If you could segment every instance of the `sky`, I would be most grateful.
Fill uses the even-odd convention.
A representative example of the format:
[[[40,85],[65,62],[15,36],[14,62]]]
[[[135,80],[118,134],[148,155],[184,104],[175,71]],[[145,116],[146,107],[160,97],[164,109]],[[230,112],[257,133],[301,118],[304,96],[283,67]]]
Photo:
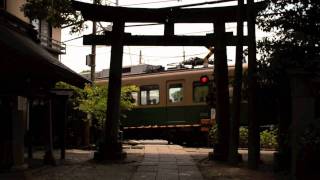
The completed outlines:
[[[185,60],[194,57],[204,58],[209,51],[204,47],[192,47],[188,46],[184,47],[180,46],[169,47],[149,46],[125,46],[123,56],[123,66],[139,65],[139,55],[141,50],[142,58],[142,63],[156,65],[161,65],[165,67],[170,67],[170,64],[177,64],[184,60],[183,54],[185,54]],[[86,24],[88,25],[88,29],[81,33],[71,34],[69,28],[62,29],[62,34],[61,41],[66,44],[66,54],[61,56],[61,62],[68,66],[70,68],[77,72],[88,70],[91,68],[85,64],[85,56],[91,53],[91,46],[86,46],[82,45],[82,38],[76,38],[86,34],[92,34],[92,24],[89,20]],[[206,2],[205,0],[118,0],[119,6],[149,8],[158,8],[197,3]],[[175,24],[175,35],[203,35],[213,32],[213,24],[210,23],[206,24],[201,24],[197,23],[195,24]],[[96,53],[96,72],[109,68],[110,60],[110,46],[97,46]],[[164,27],[163,25],[156,25],[152,26],[126,27],[124,32],[128,32],[134,35],[163,35]],[[227,57],[229,60],[228,64],[234,64],[235,54],[235,47],[227,47]],[[236,36],[236,23],[232,24],[226,24],[226,32],[233,32]],[[110,5],[115,6],[116,0],[102,0],[102,3],[107,3]],[[230,2],[217,5],[210,5],[213,6],[237,5],[236,2]],[[257,39],[260,39],[267,34],[257,30]],[[92,3],[93,0],[82,0],[80,1]],[[107,26],[111,23],[99,23],[103,26]],[[126,22],[126,26],[134,25]],[[245,27],[244,33],[246,36],[247,32]],[[200,7],[211,7],[207,5],[205,6],[197,6]]]

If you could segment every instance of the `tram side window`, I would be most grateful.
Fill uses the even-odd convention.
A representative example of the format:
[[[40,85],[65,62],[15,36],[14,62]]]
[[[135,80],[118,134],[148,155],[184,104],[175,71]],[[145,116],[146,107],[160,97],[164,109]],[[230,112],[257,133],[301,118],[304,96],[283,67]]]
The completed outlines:
[[[169,101],[170,103],[174,103],[181,102],[183,99],[183,87],[181,83],[177,83],[179,84],[170,84],[169,87]]]
[[[138,92],[131,92],[131,96],[133,100],[133,104],[135,105],[138,105]]]
[[[159,86],[157,85],[149,85],[147,86],[141,86],[140,89],[140,104],[143,105],[150,105],[159,104]]]
[[[193,102],[198,103],[206,102],[206,98],[208,94],[209,90],[209,87],[207,83],[207,85],[203,85],[199,82],[194,82],[193,85]]]

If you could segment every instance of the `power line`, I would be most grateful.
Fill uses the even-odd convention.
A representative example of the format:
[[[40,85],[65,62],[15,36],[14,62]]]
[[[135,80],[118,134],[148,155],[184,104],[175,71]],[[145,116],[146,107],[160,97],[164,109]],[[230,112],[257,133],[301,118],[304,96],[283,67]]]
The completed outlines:
[[[147,55],[143,55],[143,57],[154,58],[168,59],[181,58],[183,57],[183,55],[175,56],[155,56]],[[190,57],[200,55],[206,54],[206,52],[202,52],[204,53],[188,54],[184,56],[186,57]],[[133,53],[124,51],[123,54],[129,55],[132,56],[140,56],[140,54]],[[110,54],[111,50],[103,52],[96,53],[99,54]]]
[[[143,24],[131,25],[124,26],[127,27],[131,27],[146,26],[152,26],[157,25],[161,25],[163,24],[155,23],[151,23],[147,24]],[[71,41],[78,39],[83,38],[84,35],[83,35],[70,39],[63,41],[63,43]],[[104,28],[103,30],[97,31],[97,33],[101,33],[101,32],[105,31]]]
[[[143,55],[144,57],[155,58],[171,59],[172,58],[179,58],[183,57],[183,55],[175,56],[157,56]],[[200,55],[205,54],[205,51],[204,53],[200,53],[194,54],[185,55],[185,57],[190,57]],[[122,52],[127,55],[140,56],[140,54],[130,53],[126,52]]]
[[[108,2],[112,4],[117,5],[115,2],[109,0],[105,0],[103,1]]]
[[[165,9],[178,8],[190,7],[197,6],[212,4],[216,4],[235,1],[237,0],[215,0],[217,1],[212,1],[206,2],[208,1],[200,3],[189,4],[177,6],[165,7]]]
[[[120,5],[123,6],[135,6],[139,5],[154,4],[168,2],[173,2],[174,1],[179,2],[179,0],[162,0],[160,1],[156,1],[141,3],[130,4],[124,5]]]

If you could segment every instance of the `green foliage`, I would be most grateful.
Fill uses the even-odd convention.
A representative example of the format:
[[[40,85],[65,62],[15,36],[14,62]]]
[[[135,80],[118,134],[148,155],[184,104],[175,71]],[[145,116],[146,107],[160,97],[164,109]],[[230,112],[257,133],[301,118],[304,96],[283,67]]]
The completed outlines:
[[[121,96],[120,107],[122,114],[123,117],[126,117],[124,113],[125,111],[130,110],[135,106],[135,103],[131,93],[133,92],[137,92],[138,91],[138,87],[133,85],[129,85],[131,86],[126,86],[122,87],[121,92]]]
[[[79,104],[78,109],[85,113],[90,114],[94,117],[93,118],[97,119],[100,126],[103,126],[106,119],[107,99],[107,92],[108,90],[106,86],[86,86],[84,89],[84,96],[79,99]],[[130,110],[134,107],[133,99],[130,92],[137,91],[137,87],[135,86],[126,86],[121,88],[120,107],[122,117],[126,117],[124,113],[125,111]]]
[[[93,116],[93,118],[97,119],[99,123],[99,125],[103,125],[104,119],[105,121],[107,102],[107,89],[106,87],[92,86],[87,85],[84,89],[84,93],[83,96],[79,98],[79,106],[77,107],[76,108],[85,113],[89,114]]]
[[[27,0],[27,1],[21,8],[25,15],[31,19],[32,20],[36,19],[45,20],[51,25],[54,27],[68,26],[72,26],[71,29],[71,33],[79,32],[83,30],[83,29],[87,27],[84,25],[84,21],[80,13],[73,9],[71,5],[71,0]]]
[[[248,129],[244,127],[240,127],[239,130],[239,147],[244,148],[244,147],[248,147]]]
[[[212,126],[209,131],[209,143],[210,145],[217,144],[218,142],[218,131],[217,124],[216,124]]]
[[[75,107],[79,106],[79,100],[83,97],[85,92],[84,91],[84,90],[79,88],[63,82],[58,82],[57,84],[56,82],[55,88],[58,89],[68,89],[73,91],[73,94],[70,98],[69,96],[69,101],[70,101],[73,107]]]
[[[278,134],[278,129],[276,128],[272,129],[268,129],[261,132],[260,133],[260,146],[261,148],[272,149],[276,149],[278,146],[277,140]],[[248,128],[244,127],[240,127],[239,130],[239,148],[247,148],[248,146]],[[218,143],[218,136],[217,125],[215,125],[210,129],[209,133],[209,137],[210,145],[212,145]]]
[[[310,70],[316,67],[315,65],[319,64],[320,50],[319,46],[320,40],[320,1],[316,0],[278,0],[274,1],[270,1],[268,8],[262,13],[263,15],[258,18],[258,25],[263,31],[272,32],[274,36],[267,37],[258,43],[259,50],[262,55],[260,61],[260,66],[271,67],[273,71],[265,72],[267,77],[268,74],[274,82],[278,80],[274,76],[280,76],[284,68],[305,68]]]
[[[265,131],[260,132],[260,144],[261,148],[272,149],[276,149],[278,146],[277,139],[278,129],[274,128],[276,129],[267,130],[263,130]]]
[[[84,89],[80,89],[78,88],[62,82],[58,82],[55,88],[66,89],[71,89],[74,91],[74,95],[70,98],[73,105],[74,109],[79,110],[87,114],[90,114],[93,118],[98,120],[98,124],[102,127],[106,119],[107,99],[107,92],[108,90],[106,86],[96,86],[86,85]],[[125,117],[124,111],[131,110],[134,106],[133,99],[130,93],[138,90],[137,86],[126,86],[121,89],[120,109],[123,117]]]

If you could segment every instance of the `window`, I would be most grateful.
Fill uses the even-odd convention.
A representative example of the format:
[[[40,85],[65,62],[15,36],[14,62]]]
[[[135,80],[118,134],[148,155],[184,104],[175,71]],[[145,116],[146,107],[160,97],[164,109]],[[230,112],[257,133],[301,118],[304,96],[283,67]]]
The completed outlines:
[[[159,104],[159,86],[157,85],[149,85],[147,86],[141,86],[140,89],[140,104],[143,105],[150,105]]]
[[[126,67],[128,68],[122,68],[122,73],[130,73],[131,71],[131,67]]]
[[[31,21],[31,23],[34,27],[34,28],[38,33],[40,30],[40,23],[39,19],[35,19]]]
[[[133,104],[138,105],[138,93],[136,92],[131,92],[131,96],[133,100]]]
[[[209,86],[211,83],[204,85],[203,85],[199,82],[194,82],[193,85],[193,102],[197,103],[206,102],[206,97],[208,96],[209,90]]]
[[[0,0],[0,9],[6,9],[6,0]]]
[[[183,87],[181,83],[177,84],[170,84],[169,87],[169,101],[170,103],[174,103],[181,102],[183,99]]]

